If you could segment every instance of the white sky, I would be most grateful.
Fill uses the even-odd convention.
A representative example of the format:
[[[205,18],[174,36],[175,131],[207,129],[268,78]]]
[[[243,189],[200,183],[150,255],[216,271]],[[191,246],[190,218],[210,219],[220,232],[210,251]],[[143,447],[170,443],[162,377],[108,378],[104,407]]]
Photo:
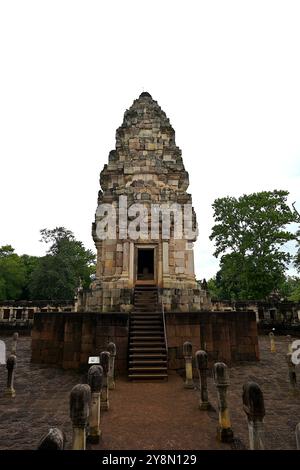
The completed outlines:
[[[263,190],[286,189],[291,193],[290,201],[300,208],[300,1],[245,1],[155,0],[63,1],[0,1],[0,244],[12,243],[18,253],[42,255],[46,250],[39,240],[39,229],[65,225],[88,247],[94,248],[91,236],[91,225],[96,210],[99,174],[115,144],[115,130],[121,124],[124,112],[143,90],[149,92],[167,114],[176,132],[177,145],[182,149],[184,162],[190,176],[190,188],[199,223],[200,235],[196,247],[196,268],[198,277],[212,277],[219,264],[213,256],[213,245],[208,239],[213,220],[211,205],[215,198]]]

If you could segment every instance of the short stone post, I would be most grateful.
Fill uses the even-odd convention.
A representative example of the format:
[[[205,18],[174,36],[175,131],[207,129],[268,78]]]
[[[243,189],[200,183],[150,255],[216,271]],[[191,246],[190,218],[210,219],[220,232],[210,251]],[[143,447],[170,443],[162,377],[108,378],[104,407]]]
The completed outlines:
[[[293,363],[292,358],[292,353],[287,353],[286,357],[286,361],[288,366],[289,376],[290,386],[291,384],[292,388],[295,388],[297,384],[296,373],[296,368],[295,370],[296,365]]]
[[[258,384],[254,382],[247,382],[243,387],[243,409],[247,416],[248,424],[249,438],[249,442],[250,450],[264,450],[264,425],[263,420],[265,415],[265,411],[263,394]]]
[[[296,442],[297,450],[300,450],[300,423],[298,423],[296,427],[295,432]]]
[[[66,440],[66,436],[65,435],[60,429],[56,428],[50,428],[48,432],[45,436],[43,436],[38,445],[37,450],[64,450]]]
[[[100,363],[103,369],[103,385],[101,393],[101,410],[106,411],[110,410],[109,409],[109,399],[108,378],[109,364],[110,358],[110,354],[108,351],[104,351],[100,353]]]
[[[13,333],[12,346],[11,354],[16,355],[17,355],[17,343],[19,335],[18,332],[14,332],[16,333]]]
[[[89,419],[89,424],[88,441],[94,444],[99,443],[100,438],[101,434],[100,424],[101,420],[100,415],[100,410],[101,394],[103,375],[103,370],[102,366],[98,365],[94,365],[89,368],[88,375],[88,383],[91,389],[91,401]]]
[[[115,389],[114,369],[115,365],[116,350],[116,346],[115,343],[111,342],[108,345],[107,349],[110,354],[109,362],[108,381],[108,386],[109,390],[111,390]]]
[[[288,347],[287,345],[288,352],[287,350],[287,352],[292,354],[293,350],[292,352],[292,339],[291,335],[287,335],[286,338]]]
[[[271,353],[275,353],[276,352],[276,348],[274,334],[275,333],[271,332],[269,333],[270,343],[270,347]]]
[[[70,417],[72,421],[73,427],[72,446],[72,450],[86,450],[86,428],[88,420],[89,414],[89,408],[91,400],[91,390],[89,385],[85,384],[79,384],[74,386],[70,394]]]
[[[229,380],[228,367],[223,362],[215,363],[213,371],[214,377],[214,381],[217,388],[218,399],[219,415],[219,425],[217,429],[217,435],[218,439],[222,442],[231,442],[233,439],[233,432],[231,428],[230,416],[227,404],[227,399],[226,395],[229,384]]]
[[[189,389],[193,389],[194,387],[193,375],[192,364],[192,343],[188,341],[186,341],[183,345],[183,353],[185,361],[186,380],[185,381],[184,387]]]
[[[196,365],[198,370],[199,378],[200,389],[200,393],[199,410],[208,410],[211,406],[208,400],[207,379],[208,361],[207,354],[204,350],[200,350],[195,353]]]
[[[16,366],[16,361],[17,359],[15,355],[11,354],[7,359],[6,363],[6,367],[8,372],[7,381],[7,388],[5,394],[5,395],[13,398],[16,394],[14,388],[14,370]]]

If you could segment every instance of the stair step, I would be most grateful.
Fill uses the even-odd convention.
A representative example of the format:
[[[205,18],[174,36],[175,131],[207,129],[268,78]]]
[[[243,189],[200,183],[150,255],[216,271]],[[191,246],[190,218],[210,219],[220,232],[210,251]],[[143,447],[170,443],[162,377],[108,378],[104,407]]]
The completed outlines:
[[[146,336],[148,335],[142,336],[132,336],[131,335],[130,340],[134,340],[151,341],[162,340],[164,339],[164,335],[162,334],[157,334],[157,336]]]
[[[138,347],[130,348],[130,353],[141,352],[145,352],[143,353],[150,352],[166,352],[166,348],[163,348],[155,346],[153,348],[150,346],[146,346],[142,347]]]
[[[129,363],[130,365],[135,364],[139,365],[143,364],[147,365],[151,365],[155,364],[160,365],[167,364],[167,360],[161,359],[152,359],[154,360],[146,359],[136,359],[134,360],[130,360]]]
[[[156,325],[150,324],[145,324],[147,325],[141,324],[143,325],[131,325],[130,332],[132,335],[134,330],[135,331],[139,333],[141,330],[148,331],[154,331],[159,332],[157,333],[163,332],[163,325],[161,324]]]
[[[162,323],[161,319],[132,319],[132,323],[136,325],[143,325],[162,324]]]
[[[130,367],[129,370],[130,372],[141,371],[146,372],[153,371],[157,371],[166,372],[167,367],[157,366],[146,366],[144,367]]]
[[[133,313],[135,314],[131,314],[131,317],[132,321],[136,321],[134,320],[140,321],[145,320],[147,321],[152,320],[156,321],[160,320],[161,322],[161,315],[157,314],[146,314],[146,315],[143,313]]]
[[[142,331],[140,332],[136,332],[131,335],[136,337],[136,340],[139,340],[140,337],[142,337],[146,336],[150,338],[152,337],[161,336],[161,340],[162,338],[163,340],[163,336],[162,332],[154,331],[156,332],[150,333],[146,331]],[[131,339],[130,337],[129,340]],[[161,335],[160,334],[161,332]]]
[[[130,374],[128,375],[129,379],[158,379],[167,378],[168,376],[168,374],[167,373],[163,373],[159,374],[157,373],[149,374],[151,373],[145,374],[141,374],[133,373],[135,374]]]
[[[145,359],[151,359],[155,357],[157,357],[161,359],[164,357],[166,357],[166,351],[162,353],[163,352],[148,352],[144,353],[138,352],[132,352],[132,351],[128,353],[130,357],[135,357]]]

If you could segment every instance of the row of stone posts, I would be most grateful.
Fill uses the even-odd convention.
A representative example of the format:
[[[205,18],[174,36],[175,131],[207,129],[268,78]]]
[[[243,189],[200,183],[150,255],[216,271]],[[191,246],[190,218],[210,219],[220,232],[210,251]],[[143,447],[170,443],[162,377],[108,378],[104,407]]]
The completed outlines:
[[[17,345],[18,339],[19,337],[18,332],[14,332],[12,338],[11,352],[8,356],[6,360],[7,378],[7,385],[6,389],[5,394],[8,397],[14,398],[16,394],[14,387],[14,380],[15,370],[17,362]],[[5,353],[6,355],[5,346],[3,351],[4,357],[5,360]]]
[[[287,348],[286,361],[288,368],[288,374],[290,386],[294,389],[295,389],[297,385],[296,370],[296,365],[293,361],[293,356],[292,339],[291,335],[287,335],[286,338],[287,344]],[[270,349],[271,353],[276,353],[276,349],[275,336],[273,331],[269,333],[270,345]]]
[[[72,450],[86,450],[86,442],[94,444],[98,444],[102,434],[101,425],[101,411],[109,411],[109,390],[115,389],[115,378],[114,369],[116,353],[116,345],[112,342],[108,344],[107,351],[100,352],[100,364],[94,364],[88,369],[87,384],[78,384],[73,387],[70,394],[70,416],[72,423]],[[58,428],[52,428],[43,438],[39,444],[38,450],[49,449],[63,449],[65,444],[65,436]]]
[[[253,382],[249,382],[243,385],[243,408],[246,414],[248,422],[249,437],[250,449],[264,449],[263,434],[263,421],[265,413],[263,394],[257,383]],[[227,365],[222,362],[216,362],[213,368],[213,378],[217,390],[219,417],[217,432],[218,439],[222,442],[232,442],[233,438],[233,433],[227,401],[227,390],[230,383],[228,369]],[[195,353],[195,360],[199,378],[200,391],[199,410],[209,410],[211,407],[208,396],[207,382],[208,366],[208,357],[206,351],[200,350]],[[183,347],[186,369],[186,373],[185,388],[195,388],[192,369],[192,344],[189,342],[185,342]]]

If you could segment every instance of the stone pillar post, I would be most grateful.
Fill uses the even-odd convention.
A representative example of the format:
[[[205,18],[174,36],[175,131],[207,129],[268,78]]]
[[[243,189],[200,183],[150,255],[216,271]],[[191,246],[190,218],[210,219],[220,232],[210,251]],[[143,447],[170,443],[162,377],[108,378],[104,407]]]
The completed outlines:
[[[288,351],[287,352],[292,354],[293,350],[292,352],[292,339],[291,335],[287,335],[286,338],[287,343],[287,347]]]
[[[123,251],[122,270],[122,278],[127,279],[128,279],[129,271],[129,242],[125,240],[123,243]]]
[[[17,343],[19,335],[18,332],[14,332],[13,334],[12,343],[12,347],[11,354],[16,355],[17,351]]]
[[[103,257],[103,252],[102,248],[103,248],[103,242],[98,240],[96,244],[97,254],[96,276],[97,279],[99,279],[102,277],[103,273],[103,261],[102,263]]]
[[[101,434],[100,424],[101,420],[100,413],[100,409],[101,395],[103,376],[103,370],[102,366],[98,365],[94,365],[89,368],[88,375],[88,383],[91,389],[91,401],[89,417],[89,424],[88,441],[94,444],[99,443],[100,438]]]
[[[130,247],[129,252],[129,283],[128,281],[129,287],[133,287],[134,283],[134,253],[134,243],[132,242],[130,242],[129,247]]]
[[[156,257],[157,263],[157,283],[159,287],[163,287],[163,259],[162,261],[163,256],[162,249],[162,243],[160,240],[157,247],[157,259]]]
[[[169,270],[169,242],[167,241],[163,241],[162,244],[162,248],[163,266],[163,286],[164,284],[165,286],[164,281],[168,281],[169,277],[170,277]]]
[[[272,332],[269,333],[270,343],[270,347],[271,353],[275,353],[276,351],[276,346],[275,344],[274,333]]]
[[[243,385],[243,409],[247,416],[248,421],[249,441],[250,450],[264,450],[264,426],[263,421],[265,414],[264,401],[263,394],[258,384],[254,382],[249,382]]]
[[[300,423],[298,423],[296,427],[295,432],[296,442],[297,450],[300,450]]]
[[[200,397],[199,406],[200,410],[207,410],[211,407],[208,399],[207,380],[208,361],[207,354],[204,350],[200,350],[195,353],[196,364],[198,371],[199,376],[200,392]]]
[[[91,400],[91,390],[89,385],[85,384],[79,384],[74,386],[70,394],[70,417],[72,421],[73,427],[72,446],[72,450],[86,450],[86,428],[88,420],[89,414],[89,408]]]
[[[43,436],[39,443],[37,447],[37,450],[64,450],[65,443],[66,439],[65,435],[60,429],[56,428],[50,428],[48,432],[45,436]]]
[[[109,361],[108,380],[108,386],[109,390],[111,390],[115,389],[114,370],[115,365],[116,349],[116,345],[112,342],[110,342],[107,347],[108,351],[110,354]]]
[[[15,355],[11,354],[7,359],[6,363],[6,367],[8,372],[7,379],[7,388],[5,394],[5,395],[13,398],[16,394],[14,388],[14,371],[16,364],[17,359]]]
[[[194,259],[193,242],[191,242],[187,241],[186,245],[187,261],[187,273],[188,277],[192,280],[195,280],[195,276]]]
[[[231,428],[230,416],[227,404],[227,389],[229,385],[229,380],[228,367],[223,362],[215,363],[213,371],[215,384],[217,388],[218,399],[219,415],[219,425],[217,431],[217,436],[221,442],[231,442],[233,439],[233,432]]]
[[[110,357],[110,353],[107,351],[105,351],[100,353],[100,363],[103,369],[103,385],[101,393],[101,410],[108,411],[109,409],[109,398],[108,379],[109,363]]]
[[[188,341],[183,344],[183,353],[185,361],[186,378],[184,387],[186,388],[193,389],[194,387],[193,377],[192,362],[192,343]]]
[[[289,374],[289,378],[290,384],[292,388],[295,388],[297,384],[296,373],[296,368],[295,370],[296,365],[292,362],[292,353],[287,353],[286,357],[286,361],[288,365]]]

